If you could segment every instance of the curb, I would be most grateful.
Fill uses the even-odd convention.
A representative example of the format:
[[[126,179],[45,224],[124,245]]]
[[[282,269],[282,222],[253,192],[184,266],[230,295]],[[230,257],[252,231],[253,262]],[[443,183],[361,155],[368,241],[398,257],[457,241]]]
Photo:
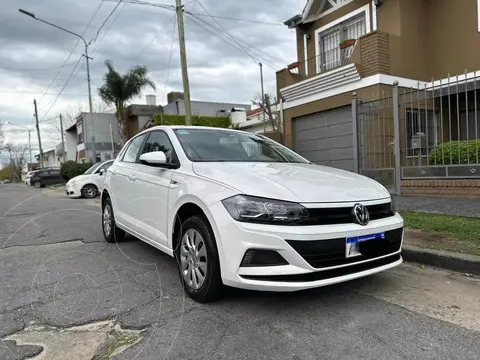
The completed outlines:
[[[409,245],[403,245],[402,256],[405,261],[418,263],[454,271],[480,276],[480,256],[466,255],[465,254],[453,253],[437,250],[424,249]]]

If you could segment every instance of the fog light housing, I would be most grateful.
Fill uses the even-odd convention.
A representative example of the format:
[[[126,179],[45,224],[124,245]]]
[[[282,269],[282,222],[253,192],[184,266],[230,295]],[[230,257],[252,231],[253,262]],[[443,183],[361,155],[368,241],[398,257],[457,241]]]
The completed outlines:
[[[264,250],[250,249],[246,251],[246,252],[243,258],[240,267],[252,267],[269,266],[273,266],[288,265],[288,263],[277,251],[271,250]]]

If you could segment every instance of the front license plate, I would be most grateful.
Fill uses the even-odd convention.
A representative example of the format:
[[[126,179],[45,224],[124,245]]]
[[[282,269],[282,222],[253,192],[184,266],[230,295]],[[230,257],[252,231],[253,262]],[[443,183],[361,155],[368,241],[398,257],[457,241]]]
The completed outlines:
[[[362,254],[360,248],[360,244],[363,242],[376,239],[385,239],[385,233],[378,233],[376,234],[364,235],[362,236],[346,238],[346,258],[356,257],[357,256],[361,256]]]

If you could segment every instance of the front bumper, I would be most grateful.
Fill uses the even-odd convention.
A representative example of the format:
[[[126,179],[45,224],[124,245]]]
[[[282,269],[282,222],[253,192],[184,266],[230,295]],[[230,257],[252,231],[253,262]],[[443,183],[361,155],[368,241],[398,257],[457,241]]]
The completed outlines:
[[[73,186],[69,184],[67,184],[65,188],[65,194],[72,198],[77,198],[81,197],[81,193],[79,189],[75,186]]]
[[[351,224],[308,226],[282,226],[245,223],[234,221],[225,209],[220,201],[209,208],[214,220],[214,231],[217,238],[222,275],[222,279],[225,285],[252,290],[279,291],[294,291],[318,287],[351,280],[383,271],[399,265],[403,262],[400,254],[403,243],[403,220],[399,214],[382,219],[372,221],[366,226]],[[397,240],[392,241],[391,251],[387,250],[372,256],[354,258],[347,260],[337,258],[333,260],[316,261],[310,257],[303,244],[314,244],[314,248],[322,248],[321,252],[332,250],[324,245],[336,240],[334,247],[338,250],[339,241],[344,241],[348,237],[354,237],[372,234],[383,233],[395,234]],[[289,265],[265,266],[252,266],[244,267],[240,265],[245,254],[248,249],[273,250],[277,252],[287,261]]]

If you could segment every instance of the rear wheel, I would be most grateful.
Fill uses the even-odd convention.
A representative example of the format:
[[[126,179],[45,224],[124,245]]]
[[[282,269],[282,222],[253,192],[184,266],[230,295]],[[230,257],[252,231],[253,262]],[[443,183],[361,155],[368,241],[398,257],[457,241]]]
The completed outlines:
[[[81,190],[81,193],[83,197],[91,199],[96,197],[98,193],[98,190],[96,186],[90,184],[86,184]]]
[[[181,238],[175,252],[180,274],[181,280],[185,290],[189,297],[199,302],[210,302],[218,300],[223,286],[221,278],[220,267],[218,252],[214,235],[208,220],[204,216],[194,215],[183,222],[181,230]]]
[[[115,221],[113,210],[110,198],[106,198],[102,205],[102,228],[104,237],[107,242],[111,243],[121,241],[125,235],[125,231],[117,227]]]

